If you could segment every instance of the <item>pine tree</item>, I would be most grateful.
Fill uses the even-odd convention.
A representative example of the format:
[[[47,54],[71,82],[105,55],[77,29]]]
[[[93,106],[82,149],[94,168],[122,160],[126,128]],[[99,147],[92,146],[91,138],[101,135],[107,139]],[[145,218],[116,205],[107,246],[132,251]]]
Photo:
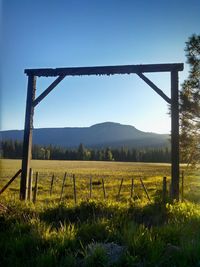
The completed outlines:
[[[84,145],[81,143],[78,148],[78,160],[85,160],[85,155],[86,151]]]
[[[113,157],[111,149],[108,147],[107,147],[105,151],[105,156],[104,160],[109,161],[115,160],[113,158]]]
[[[188,78],[184,81],[180,95],[180,144],[181,160],[189,165],[194,165],[200,161],[200,35],[192,35],[186,43],[186,50],[187,63],[189,64],[190,70]]]

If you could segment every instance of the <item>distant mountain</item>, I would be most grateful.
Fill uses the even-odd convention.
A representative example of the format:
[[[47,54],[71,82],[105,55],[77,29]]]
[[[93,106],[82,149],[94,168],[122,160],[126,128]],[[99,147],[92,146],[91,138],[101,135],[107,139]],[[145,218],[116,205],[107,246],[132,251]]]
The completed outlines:
[[[55,128],[42,128],[33,130],[33,143],[40,145],[54,145],[63,147],[74,148],[78,146],[81,142],[87,147],[92,147],[101,148],[109,146],[113,148],[125,146],[130,148],[133,147],[161,147],[169,145],[169,138],[170,138],[168,134],[159,134],[147,132],[143,132],[130,125],[123,125],[118,123],[108,122],[97,124],[90,127],[77,127]],[[10,130],[8,131],[0,131],[2,141],[10,139],[23,141],[23,130]]]

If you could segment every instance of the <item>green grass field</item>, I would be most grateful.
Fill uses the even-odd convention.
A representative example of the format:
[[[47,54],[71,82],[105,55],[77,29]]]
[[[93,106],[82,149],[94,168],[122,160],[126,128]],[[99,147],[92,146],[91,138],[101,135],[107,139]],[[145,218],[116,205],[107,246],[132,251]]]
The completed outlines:
[[[76,178],[77,199],[80,200],[88,199],[90,187],[90,180],[92,177],[92,197],[99,200],[104,198],[102,182],[102,178],[104,182],[107,199],[115,199],[118,192],[122,177],[123,179],[123,183],[121,193],[121,200],[125,200],[130,199],[132,178],[134,179],[134,195],[143,199],[146,195],[141,185],[139,178],[142,178],[152,200],[158,191],[162,190],[162,180],[164,176],[167,177],[168,189],[169,192],[170,178],[170,164],[140,163],[101,162],[81,161],[44,161],[32,160],[33,178],[33,185],[34,187],[35,173],[39,171],[38,200],[54,200],[59,199],[61,192],[63,178],[66,171],[67,177],[63,194],[64,197],[69,201],[73,200],[73,184],[72,175],[74,174]],[[200,202],[200,174],[198,170],[192,171],[186,171],[185,170],[185,166],[181,166],[181,173],[183,169],[185,172],[184,178],[184,198],[197,202]],[[21,167],[21,160],[1,160],[1,171],[0,188],[9,181],[9,180]],[[18,198],[20,182],[19,176],[9,187],[4,194],[12,198]],[[53,173],[55,176],[52,195],[49,194],[51,181]]]
[[[38,198],[36,204],[29,202],[24,203],[19,201],[19,190],[20,178],[18,177],[0,197],[0,203],[6,206],[8,210],[0,209],[0,266],[53,266],[82,266],[106,267],[123,266],[182,266],[200,266],[200,175],[199,170],[186,170],[186,166],[181,166],[181,171],[184,170],[184,203],[169,203],[165,204],[161,203],[162,178],[166,175],[169,189],[170,177],[170,164],[98,162],[64,161],[32,161],[33,174],[33,186],[34,188],[35,172],[39,172]],[[21,160],[1,160],[0,189],[5,185],[21,166]],[[72,174],[76,176],[77,204],[74,203]],[[68,175],[66,181],[62,202],[60,198],[63,176],[66,171]],[[142,178],[152,201],[149,202],[140,182],[139,177]],[[51,178],[54,173],[55,177],[52,195],[50,197],[50,190]],[[124,180],[119,199],[116,199],[122,177]],[[134,181],[134,194],[132,199],[130,195],[132,177]],[[106,194],[106,200],[103,194],[102,179],[104,179]],[[90,180],[92,176],[92,198],[89,194]]]

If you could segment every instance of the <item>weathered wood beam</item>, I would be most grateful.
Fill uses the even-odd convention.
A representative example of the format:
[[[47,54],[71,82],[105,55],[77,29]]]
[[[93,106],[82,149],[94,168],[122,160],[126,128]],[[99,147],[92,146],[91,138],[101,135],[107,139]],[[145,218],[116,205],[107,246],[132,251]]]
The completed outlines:
[[[18,176],[21,172],[23,170],[19,169],[21,170],[18,170],[16,174],[12,177],[6,185],[0,190],[0,194],[2,194],[7,188]]]
[[[28,81],[28,86],[27,95],[26,106],[25,123],[24,132],[22,162],[22,169],[20,185],[20,199],[22,200],[26,200],[27,198],[27,190],[29,173],[31,157],[32,157],[32,137],[33,121],[33,117],[34,111],[33,102],[35,98],[36,84],[36,76],[30,75],[29,74]]]
[[[144,81],[158,94],[169,104],[171,104],[171,100],[168,96],[164,94],[164,92],[160,89],[150,80],[144,75],[141,73],[137,73],[138,76]]]
[[[63,68],[59,68],[51,69],[53,68],[37,69],[25,69],[25,74],[29,75],[40,76],[38,77],[43,76],[47,77],[52,76],[59,76],[66,75],[64,76],[95,75],[104,75],[125,74],[137,73],[154,72],[170,72],[174,70],[178,71],[182,71],[183,69],[183,64],[181,63],[174,63],[172,64],[156,64],[134,65],[127,65],[109,66],[105,66],[83,67],[75,67]]]
[[[46,90],[42,93],[33,101],[33,105],[34,107],[40,103],[38,102],[41,102],[54,88],[66,77],[64,76],[59,76]]]
[[[171,107],[171,160],[172,164],[171,169],[171,193],[172,199],[180,200],[179,199],[179,102],[178,81],[178,71],[172,71],[171,74],[171,102],[172,100]]]
[[[52,69],[51,68],[45,69],[26,69],[25,72],[28,76],[28,86],[26,108],[25,123],[24,134],[23,151],[22,170],[20,186],[20,199],[26,200],[27,196],[27,182],[30,165],[32,145],[32,140],[33,118],[34,108],[45,96],[49,94],[62,79],[66,76],[95,75],[103,75],[126,74],[136,73],[162,97],[171,105],[171,113],[172,119],[171,126],[172,136],[171,134],[172,143],[171,141],[172,151],[172,166],[171,170],[172,174],[172,198],[179,200],[179,117],[178,94],[178,72],[183,70],[183,63],[175,63],[173,64],[160,64],[138,65],[107,66],[87,67],[60,68]],[[171,99],[166,96],[158,87],[145,76],[142,74],[151,72],[171,72]],[[36,76],[52,77],[59,76],[35,101],[36,81]],[[75,200],[76,202],[76,195]]]

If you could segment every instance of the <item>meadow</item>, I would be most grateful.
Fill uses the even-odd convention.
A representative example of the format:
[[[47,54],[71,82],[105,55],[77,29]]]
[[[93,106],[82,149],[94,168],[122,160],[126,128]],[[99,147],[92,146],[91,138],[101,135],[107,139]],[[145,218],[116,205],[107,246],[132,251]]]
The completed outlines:
[[[32,163],[33,173],[33,188],[35,179],[35,173],[39,172],[38,196],[35,205],[31,202],[21,203],[19,199],[19,176],[0,197],[0,203],[5,205],[7,209],[0,209],[0,256],[1,266],[131,266],[200,266],[200,178],[199,169],[194,170],[188,169],[182,164],[180,172],[184,171],[184,202],[162,203],[162,177],[167,177],[168,192],[170,181],[170,164],[103,162],[65,161],[33,161]],[[1,160],[1,168],[0,189],[5,185],[21,166],[21,160]],[[72,174],[76,176],[77,204],[74,203]],[[60,201],[61,188],[65,171],[67,176],[64,188],[62,201]],[[149,202],[138,178],[142,178],[150,197]],[[50,186],[53,173],[55,178],[52,194],[50,196]],[[119,199],[117,197],[122,177],[123,183]],[[104,198],[102,187],[102,178],[105,186],[106,198]],[[134,192],[131,198],[131,184],[134,178]],[[92,181],[92,195],[90,195],[90,181]]]

